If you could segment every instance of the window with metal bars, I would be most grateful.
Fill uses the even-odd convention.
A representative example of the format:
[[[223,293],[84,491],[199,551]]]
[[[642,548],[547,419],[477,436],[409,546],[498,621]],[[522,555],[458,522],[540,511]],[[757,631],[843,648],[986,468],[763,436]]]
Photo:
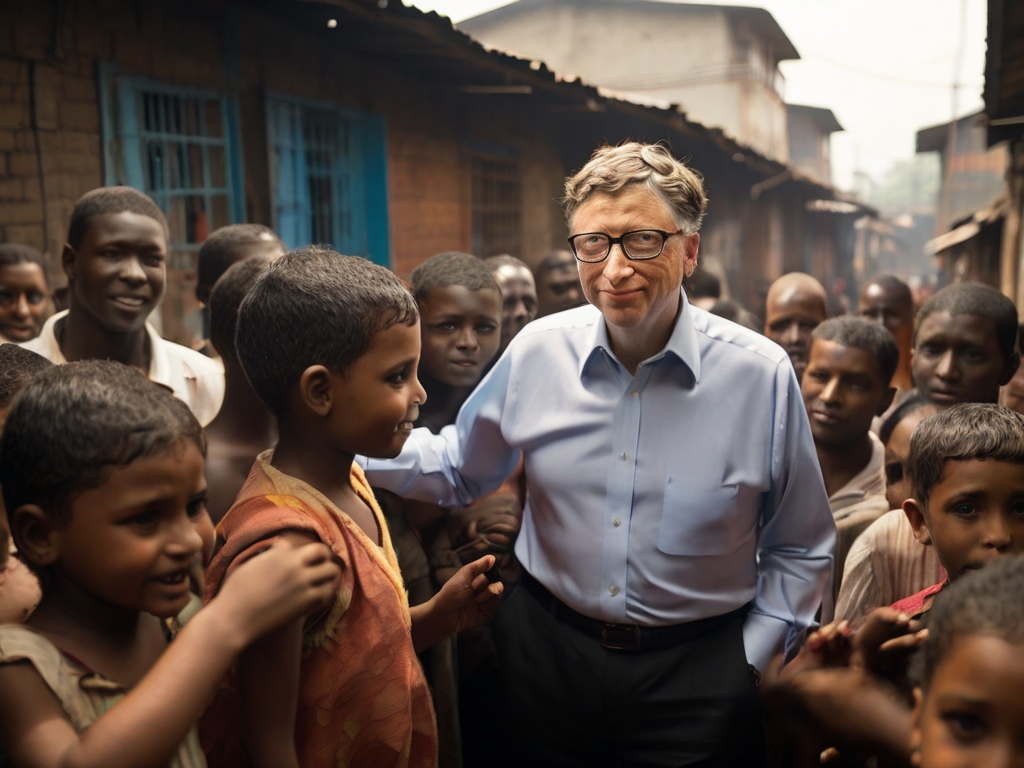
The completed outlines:
[[[292,248],[313,244],[326,244],[344,254],[364,256],[385,265],[389,264],[384,126],[380,118],[331,105],[276,95],[267,98],[267,118],[274,227],[285,243]]]
[[[473,253],[484,258],[501,254],[509,254],[521,259],[522,204],[522,186],[521,169],[518,160],[475,155],[472,158],[472,240]]]

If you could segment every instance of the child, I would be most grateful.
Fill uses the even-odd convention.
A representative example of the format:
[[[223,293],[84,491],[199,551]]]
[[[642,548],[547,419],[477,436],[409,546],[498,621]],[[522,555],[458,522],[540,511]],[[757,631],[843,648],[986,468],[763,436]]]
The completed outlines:
[[[388,529],[359,467],[352,462],[355,454],[393,458],[401,451],[425,395],[416,377],[421,342],[415,301],[391,272],[360,258],[343,256],[321,247],[293,251],[267,268],[240,306],[236,339],[237,355],[255,391],[278,420],[278,447],[260,456],[235,504],[217,527],[222,546],[207,571],[207,595],[214,595],[239,562],[278,539],[326,542],[344,567],[332,610],[304,625],[300,619],[245,652],[238,671],[204,717],[204,740],[212,765],[236,764],[245,752],[252,765],[295,765],[304,766],[436,766],[436,726],[426,682],[415,654],[452,633],[475,625],[494,611],[501,588],[483,576],[495,560],[489,556],[464,568],[428,603],[409,609]]]
[[[416,426],[424,426],[436,433],[444,426],[453,423],[460,407],[479,381],[485,369],[500,349],[502,326],[502,294],[490,270],[478,259],[468,254],[451,252],[436,255],[416,268],[411,275],[413,293],[420,311],[423,363],[420,380],[429,395],[425,407],[421,407]]]
[[[132,368],[108,361],[89,361],[57,367],[39,374],[22,392],[11,411],[0,439],[0,483],[18,552],[41,577],[44,597],[25,625],[0,627],[0,740],[15,765],[137,766],[141,765],[204,766],[193,724],[229,667],[246,645],[297,616],[328,604],[339,573],[322,544],[296,549],[278,547],[240,568],[215,601],[198,612],[170,645],[165,621],[176,618],[190,603],[188,566],[202,544],[194,522],[204,509],[203,430],[186,406]]]
[[[929,616],[929,631],[918,658],[918,679],[914,694],[911,743],[913,763],[922,768],[943,768],[947,766],[984,766],[988,768],[1007,768],[1024,764],[1024,632],[1024,559],[1007,557],[944,591]]]
[[[207,341],[211,338],[210,296],[215,284],[232,265],[254,257],[259,257],[269,261],[280,258],[287,250],[274,231],[264,225],[247,223],[224,226],[214,231],[203,243],[197,256],[195,296],[202,306],[198,313],[198,322],[192,320],[196,315],[189,316],[195,331],[203,342],[200,351],[211,356],[222,355],[219,349],[211,348]]]
[[[0,244],[0,342],[6,341],[19,343],[29,341],[38,335],[47,315],[52,311],[42,254],[28,246],[11,243]]]
[[[969,403],[955,406],[926,419],[914,431],[905,468],[915,495],[902,504],[918,541],[934,547],[939,560],[949,579],[893,604],[893,608],[909,615],[919,614],[929,609],[936,594],[950,583],[1000,557],[1024,552],[1024,416],[994,404]]]
[[[165,291],[168,234],[165,215],[148,196],[130,187],[99,188],[83,195],[74,208],[62,257],[71,297],[70,308],[48,319],[38,337],[24,345],[55,363],[94,359],[110,359],[141,369],[151,380],[168,387],[191,408],[202,425],[208,424],[219,410],[224,392],[224,378],[219,366],[208,358],[188,348],[164,340],[146,320],[159,303]]]
[[[2,498],[0,498],[0,624],[21,622],[27,619],[39,601],[41,594],[38,580],[19,558],[9,556],[15,551],[10,535]],[[14,344],[0,344],[0,432],[15,397],[36,375],[54,366],[49,361],[37,354]]]
[[[890,382],[899,361],[899,349],[891,333],[883,327],[864,318],[845,316],[824,321],[812,331],[809,356],[801,387],[817,455],[837,528],[834,590],[837,596],[846,557],[854,540],[875,520],[890,509],[884,495],[883,461],[885,447],[870,431],[872,420],[887,409],[895,393]]]
[[[526,264],[512,256],[506,254],[485,259],[484,264],[492,273],[499,286],[503,301],[502,312],[501,342],[498,354],[502,354],[512,339],[530,322],[536,318],[538,309],[537,291],[533,275]]]
[[[273,418],[252,389],[238,360],[235,345],[235,334],[239,306],[247,293],[272,259],[267,256],[257,255],[231,266],[217,282],[208,297],[210,317],[210,333],[213,344],[222,357],[225,373],[225,399],[220,412],[205,430],[208,443],[206,465],[209,482],[207,507],[214,521],[218,522],[232,505],[257,456],[276,441],[276,426]]]
[[[912,359],[914,380],[921,395],[938,408],[947,408],[958,403],[998,403],[1000,386],[1008,382],[1018,368],[1019,356],[1015,351],[1018,330],[1017,311],[1012,302],[996,289],[979,283],[956,283],[940,290],[923,304],[917,315],[913,340],[914,348]]]

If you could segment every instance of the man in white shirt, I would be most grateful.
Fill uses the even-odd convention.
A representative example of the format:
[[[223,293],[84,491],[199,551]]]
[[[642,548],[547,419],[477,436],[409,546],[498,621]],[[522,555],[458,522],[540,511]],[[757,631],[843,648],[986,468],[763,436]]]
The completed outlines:
[[[662,146],[634,144],[602,148],[566,186],[570,240],[589,305],[546,317],[525,327],[463,407],[455,424],[438,435],[415,429],[398,459],[365,461],[371,484],[450,507],[493,491],[523,458],[529,495],[516,552],[526,574],[508,596],[493,625],[499,660],[513,700],[510,706],[524,765],[762,765],[762,725],[756,711],[755,682],[778,650],[796,647],[829,588],[835,532],[795,374],[786,352],[760,335],[688,305],[680,283],[694,269],[706,201],[702,181]]]
[[[165,293],[168,227],[162,211],[147,195],[128,187],[96,188],[82,197],[75,206],[61,260],[68,279],[70,308],[50,318],[37,338],[22,345],[58,364],[86,359],[108,359],[141,368],[151,380],[168,388],[190,407],[202,425],[208,424],[218,412],[224,395],[224,376],[221,367],[212,360],[186,347],[164,340],[146,321]]]

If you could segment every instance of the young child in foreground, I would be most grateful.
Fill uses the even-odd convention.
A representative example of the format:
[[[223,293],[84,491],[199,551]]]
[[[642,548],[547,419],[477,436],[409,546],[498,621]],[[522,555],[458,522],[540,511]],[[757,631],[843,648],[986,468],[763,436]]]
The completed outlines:
[[[297,620],[250,648],[203,720],[203,739],[211,765],[234,765],[245,758],[251,766],[436,766],[438,738],[430,696],[416,653],[455,632],[477,625],[496,610],[501,584],[490,584],[484,574],[495,562],[490,555],[463,568],[429,601],[410,610],[387,526],[354,456],[394,457],[400,453],[426,396],[416,377],[421,343],[416,301],[391,272],[362,258],[342,256],[325,248],[311,247],[289,253],[266,270],[244,299],[239,312],[235,349],[250,383],[278,421],[279,440],[275,449],[261,454],[236,502],[217,527],[221,547],[207,571],[207,596],[216,595],[222,583],[250,555],[281,539],[297,542],[321,541],[329,545],[344,571],[331,608],[323,615]]]
[[[0,440],[0,483],[18,552],[41,577],[42,600],[25,625],[0,626],[0,741],[16,766],[205,766],[194,724],[225,673],[246,645],[297,616],[328,603],[339,571],[321,544],[296,549],[280,545],[240,569],[208,607],[198,612],[170,644],[168,624],[190,603],[188,567],[203,544],[195,523],[204,511],[203,432],[187,406],[135,369],[110,361],[90,361],[57,366],[33,378],[13,405]]]
[[[984,766],[988,768],[1007,768],[1024,764],[1024,599],[1024,559],[1014,556],[989,565],[983,571],[953,585],[937,599],[929,617],[929,633],[918,657],[911,741],[911,762],[922,768],[950,768],[954,766]]]

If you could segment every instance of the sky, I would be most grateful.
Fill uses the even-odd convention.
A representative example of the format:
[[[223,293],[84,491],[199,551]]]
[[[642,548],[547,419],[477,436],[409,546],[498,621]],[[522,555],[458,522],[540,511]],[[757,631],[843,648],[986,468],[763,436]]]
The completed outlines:
[[[802,55],[800,60],[784,62],[779,66],[786,81],[786,102],[831,108],[846,131],[832,135],[833,182],[842,189],[853,189],[856,170],[879,182],[895,162],[913,157],[917,129],[949,121],[954,115],[953,83],[957,81],[956,115],[969,114],[981,109],[986,42],[986,0],[735,0],[729,4],[767,8]],[[411,3],[423,10],[435,10],[456,22],[506,4],[508,0],[415,0]]]

